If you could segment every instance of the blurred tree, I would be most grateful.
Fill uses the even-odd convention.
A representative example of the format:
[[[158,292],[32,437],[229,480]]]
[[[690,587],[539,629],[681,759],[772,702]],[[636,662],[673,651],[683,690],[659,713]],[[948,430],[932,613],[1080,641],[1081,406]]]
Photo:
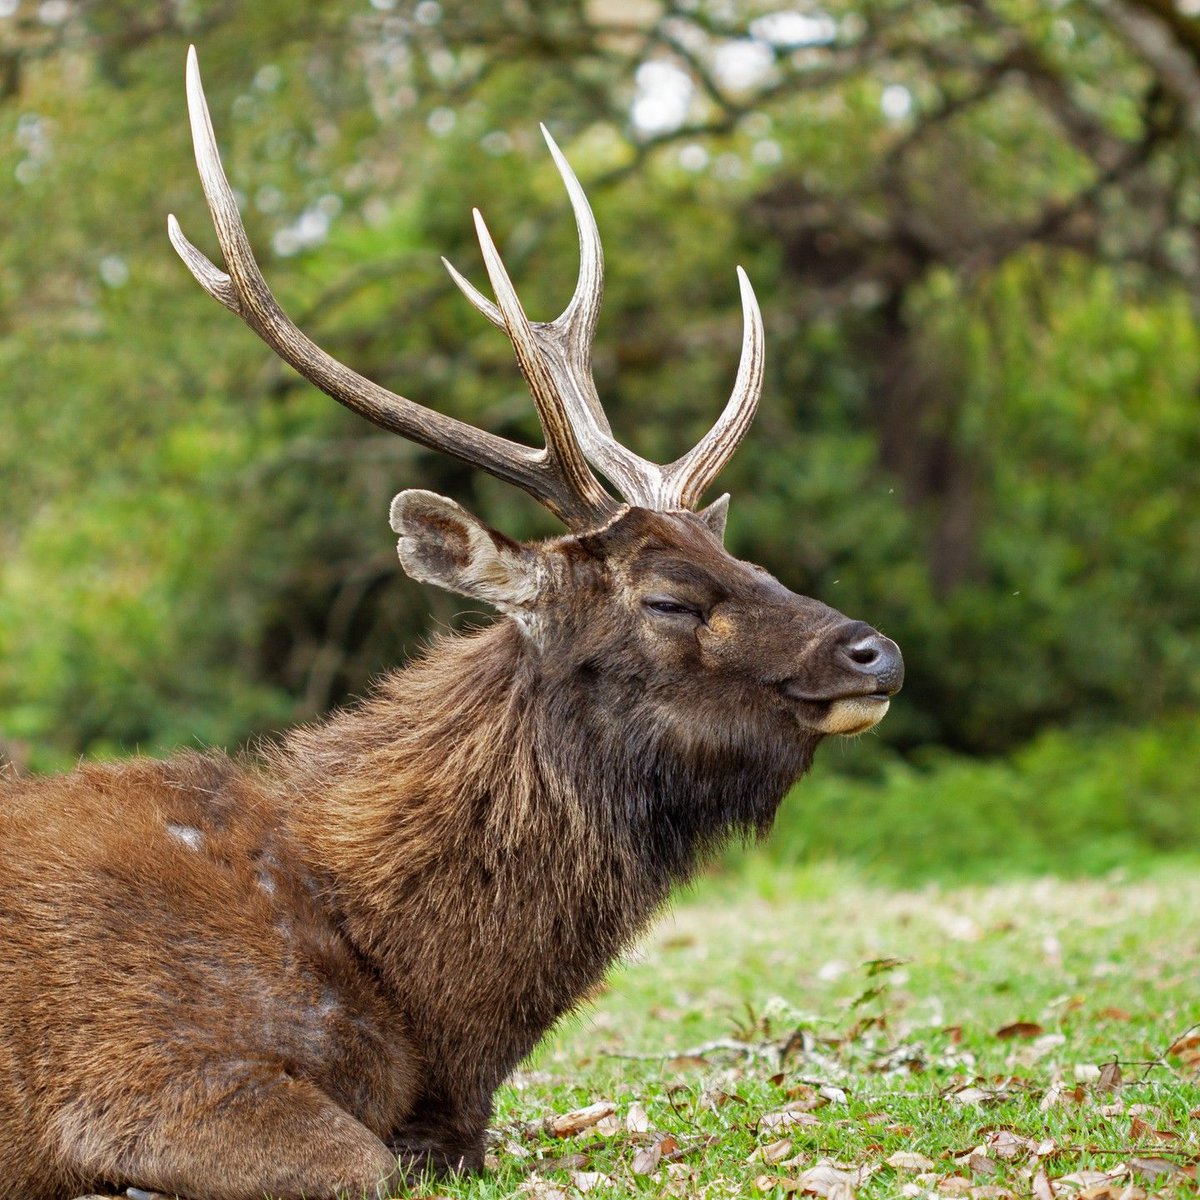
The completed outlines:
[[[0,0],[0,255],[0,469],[7,520],[0,532],[0,736],[69,754],[240,738],[356,693],[428,625],[454,621],[459,604],[401,579],[383,517],[392,492],[415,482],[452,493],[518,536],[550,530],[526,499],[362,425],[292,375],[186,278],[161,230],[169,209],[201,245],[213,246],[190,156],[182,95],[183,47],[198,43],[219,140],[267,274],[292,313],[330,352],[405,394],[512,437],[537,429],[505,343],[458,299],[436,260],[441,251],[478,278],[467,209],[484,206],[532,315],[557,313],[573,287],[573,228],[535,124],[546,117],[588,188],[606,239],[610,289],[595,356],[599,390],[624,441],[665,460],[700,433],[728,390],[740,338],[732,263],[749,268],[769,323],[769,386],[757,427],[723,482],[735,493],[730,544],[800,587],[883,626],[905,646],[911,683],[884,736],[992,751],[1056,722],[1146,720],[1200,700],[1196,328],[1200,39],[1195,20],[1168,0],[964,0],[960,3],[665,0],[184,1]]]

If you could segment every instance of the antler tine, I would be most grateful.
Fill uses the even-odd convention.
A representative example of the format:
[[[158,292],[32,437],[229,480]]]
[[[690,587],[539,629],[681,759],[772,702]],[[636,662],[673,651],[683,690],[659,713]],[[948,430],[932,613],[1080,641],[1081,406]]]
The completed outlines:
[[[507,333],[507,328],[503,314],[497,305],[489,300],[464,277],[444,255],[440,259],[454,282],[473,307],[483,315],[500,330]]]
[[[509,338],[513,345],[519,367],[529,386],[544,434],[548,456],[557,462],[564,476],[579,495],[596,505],[610,500],[593,475],[581,450],[556,379],[537,342],[534,333],[480,211],[475,208],[473,217],[485,264]]]
[[[583,187],[545,125],[541,129],[570,200],[578,232],[580,260],[578,279],[571,300],[561,314],[550,323],[530,323],[521,311],[516,327],[509,319],[498,286],[499,307],[486,298],[446,260],[442,259],[453,280],[474,307],[516,341],[513,328],[518,328],[525,344],[517,353],[532,389],[535,385],[525,365],[537,359],[540,372],[551,380],[553,393],[564,411],[584,456],[613,483],[628,503],[656,509],[695,509],[703,494],[729,460],[746,433],[755,415],[763,383],[764,339],[761,314],[750,282],[741,267],[737,268],[744,322],[742,351],[734,387],[723,412],[706,436],[690,451],[665,468],[644,458],[617,442],[599,400],[591,370],[591,351],[603,289],[603,253],[595,219]],[[489,274],[497,287],[493,264],[489,261]],[[503,283],[512,292],[506,274]]]
[[[594,215],[580,182],[544,124],[542,132],[568,194],[576,222],[580,256],[579,276],[572,298],[560,316],[548,324],[533,326],[534,334],[554,374],[579,441],[587,458],[615,484],[628,502],[658,509],[694,508],[709,485],[721,471],[748,430],[756,410],[763,379],[763,326],[757,302],[745,272],[738,268],[744,323],[742,354],[733,391],[722,414],[707,435],[689,452],[665,468],[644,458],[617,442],[598,397],[591,371],[591,351],[603,289],[603,253]],[[452,270],[453,275],[475,305],[496,321],[471,294],[475,290]]]
[[[328,355],[293,324],[270,291],[257,264],[220,159],[203,90],[196,53],[191,46],[187,63],[187,98],[195,155],[202,185],[228,272],[221,271],[185,237],[173,215],[167,221],[172,245],[204,289],[243,320],[282,359],[334,399],[378,425],[436,451],[446,453],[525,490],[572,528],[586,528],[606,520],[619,509],[590,473],[585,480],[555,444],[551,451],[534,450],[424,407],[373,383]]]
[[[576,222],[580,261],[577,282],[572,298],[558,318],[538,330],[554,347],[561,374],[570,382],[562,388],[576,433],[589,460],[612,480],[628,501],[650,507],[663,507],[662,468],[621,445],[614,437],[609,420],[599,400],[591,370],[591,353],[603,292],[604,270],[602,245],[594,214],[579,180],[544,123],[541,131],[566,189]]]
[[[742,350],[734,386],[725,408],[715,424],[694,448],[666,468],[665,473],[681,508],[693,509],[707,488],[725,467],[747,432],[756,412],[762,389],[764,374],[764,333],[761,313],[752,287],[744,270],[738,265],[737,272],[742,302],[744,326]]]
[[[573,171],[545,125],[541,124],[540,129],[566,187],[575,214],[580,246],[580,266],[575,292],[563,313],[548,325],[538,324],[534,328],[569,330],[577,335],[573,340],[573,347],[580,352],[585,367],[590,363],[590,350],[598,320],[603,288],[603,255],[598,230],[587,198]],[[455,283],[473,306],[499,329],[507,331],[501,310],[480,292],[443,256],[442,262]],[[596,414],[599,421],[608,429],[607,417],[596,403]]]
[[[564,329],[570,329],[577,337],[576,346],[580,351],[585,362],[590,362],[590,353],[599,317],[604,281],[604,266],[602,244],[591,206],[577,177],[544,123],[539,126],[567,192],[575,218],[579,243],[580,261],[576,288],[564,312],[552,324]],[[601,409],[599,414],[607,428],[607,421]]]

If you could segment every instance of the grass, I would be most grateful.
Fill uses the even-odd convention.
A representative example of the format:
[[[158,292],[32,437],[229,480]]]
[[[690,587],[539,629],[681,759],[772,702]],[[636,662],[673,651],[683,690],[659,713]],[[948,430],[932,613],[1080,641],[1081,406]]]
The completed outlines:
[[[1167,865],[1139,876],[908,890],[885,889],[841,868],[748,870],[707,880],[652,931],[587,1011],[556,1032],[499,1095],[492,1170],[480,1179],[431,1186],[429,1194],[462,1197],[617,1195],[882,1197],[943,1195],[1116,1197],[1195,1196],[1200,1143],[1200,937],[1200,871]],[[611,1103],[613,1114],[569,1136],[553,1136],[547,1122],[597,1102]]]

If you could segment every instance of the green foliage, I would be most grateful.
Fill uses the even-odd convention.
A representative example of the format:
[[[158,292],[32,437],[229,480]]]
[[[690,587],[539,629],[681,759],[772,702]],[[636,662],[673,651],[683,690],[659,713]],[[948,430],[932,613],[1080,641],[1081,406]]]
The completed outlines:
[[[1013,875],[1094,875],[1160,855],[1196,856],[1200,851],[1200,728],[1192,717],[1175,717],[1148,728],[1046,732],[1008,758],[986,762],[929,750],[909,762],[893,756],[876,756],[876,775],[858,778],[816,769],[786,800],[765,849],[742,852],[741,868],[757,873],[761,853],[777,866],[834,859],[852,862],[889,881],[996,879]]]
[[[826,4],[834,31],[797,50],[760,33],[770,6],[583,6],[315,3],[214,4],[197,0],[147,21],[136,4],[20,6],[0,20],[8,72],[0,83],[0,178],[4,178],[0,286],[0,739],[43,768],[90,754],[242,740],[355,695],[433,627],[463,619],[456,602],[401,579],[385,517],[391,494],[414,483],[450,493],[517,537],[554,532],[546,515],[502,485],[368,429],[274,362],[249,331],[198,291],[165,243],[167,210],[202,248],[214,248],[189,146],[182,91],[184,46],[197,41],[221,149],[268,279],[302,326],[336,356],[407,395],[512,438],[535,438],[536,423],[506,342],[462,302],[436,261],[441,251],[479,281],[468,208],[481,204],[532,316],[559,312],[574,285],[573,223],[534,121],[546,115],[589,190],[606,241],[609,286],[594,359],[598,388],[620,436],[641,453],[669,461],[699,437],[729,389],[739,342],[734,263],[748,267],[768,321],[768,385],[756,427],[720,485],[734,492],[729,545],[799,588],[882,627],[904,647],[909,681],[880,735],[905,754],[933,745],[996,754],[1061,723],[1143,724],[1200,707],[1199,356],[1189,222],[1200,209],[1194,149],[1168,104],[1171,80],[1093,6]],[[693,82],[688,111],[673,128],[637,126],[644,66],[669,63]],[[711,64],[753,42],[771,67],[735,96]]]

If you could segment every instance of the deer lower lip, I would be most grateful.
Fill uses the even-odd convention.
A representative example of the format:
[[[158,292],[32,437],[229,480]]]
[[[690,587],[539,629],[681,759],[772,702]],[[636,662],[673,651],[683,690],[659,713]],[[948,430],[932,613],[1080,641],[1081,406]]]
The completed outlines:
[[[786,682],[780,688],[788,698],[802,702],[818,704],[829,704],[847,700],[855,700],[861,702],[886,703],[890,701],[892,693],[885,691],[878,691],[870,693],[857,693],[845,695],[820,695],[808,694],[793,690]]]

